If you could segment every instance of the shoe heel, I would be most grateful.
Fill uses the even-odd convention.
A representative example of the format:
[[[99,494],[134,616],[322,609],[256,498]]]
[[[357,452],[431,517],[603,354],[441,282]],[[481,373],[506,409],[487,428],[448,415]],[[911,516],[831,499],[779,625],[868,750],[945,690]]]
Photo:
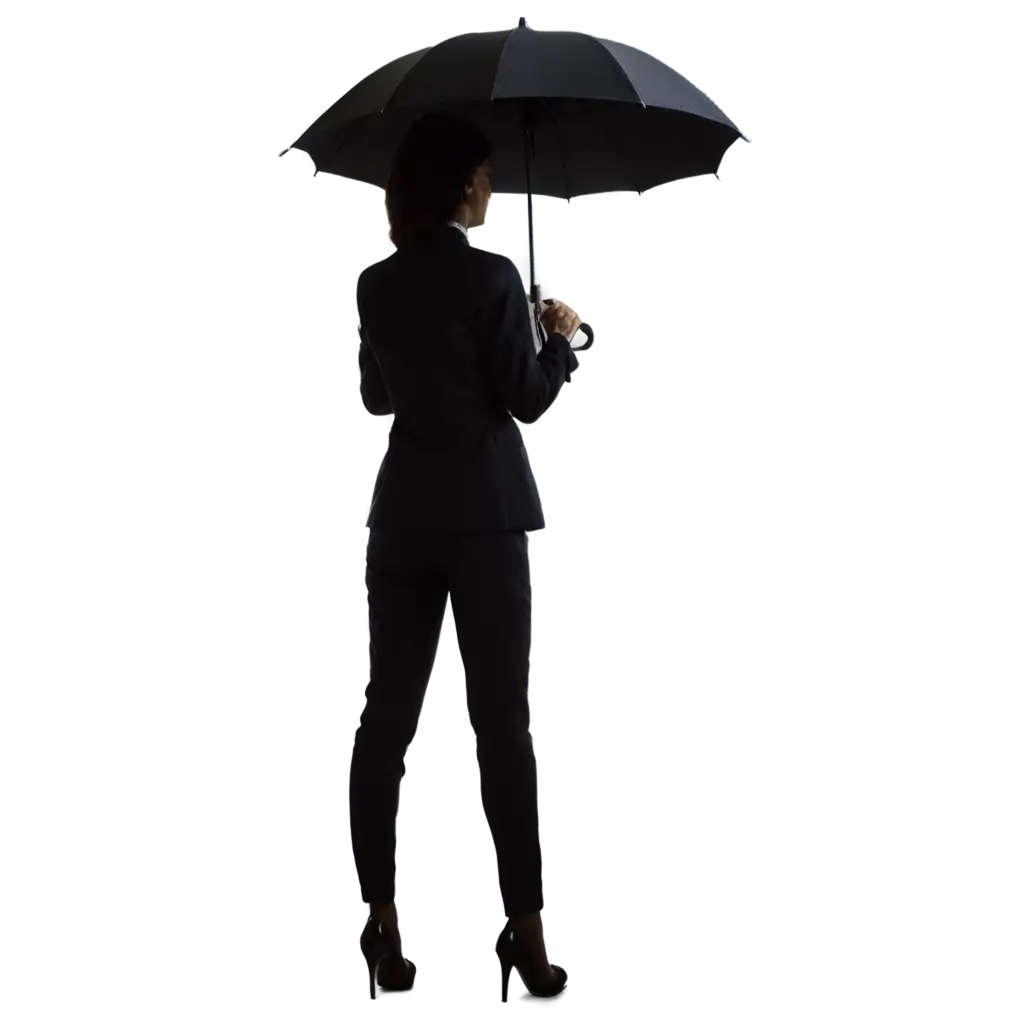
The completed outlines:
[[[552,964],[549,968],[555,973],[537,977],[521,940],[513,938],[514,930],[510,919],[499,936],[495,948],[502,966],[502,1002],[507,1002],[508,980],[512,967],[516,967],[524,984],[532,996],[557,996],[565,987],[567,979],[566,972],[559,966]]]
[[[397,953],[395,938],[388,925],[370,916],[360,938],[360,949],[366,961],[370,980],[370,996],[373,1001],[376,997],[376,988],[393,991],[406,991],[412,988],[416,972],[416,964]],[[378,984],[378,970],[380,975]]]

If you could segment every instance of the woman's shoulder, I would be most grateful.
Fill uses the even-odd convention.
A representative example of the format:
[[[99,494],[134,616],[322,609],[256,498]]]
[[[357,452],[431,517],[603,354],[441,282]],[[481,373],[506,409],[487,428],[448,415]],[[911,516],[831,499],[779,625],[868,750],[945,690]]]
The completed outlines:
[[[469,272],[469,277],[475,289],[493,293],[514,286],[517,279],[521,282],[517,265],[506,255],[477,247],[458,247],[450,250]],[[414,272],[419,276],[420,272],[406,260],[399,249],[385,258],[366,267],[359,276],[359,288],[372,290],[395,283],[409,273]],[[436,261],[439,255],[433,251],[430,258]]]
[[[507,254],[492,246],[472,246],[466,250],[485,283],[497,290],[503,291],[510,288],[521,288],[522,284],[519,279],[519,272]]]
[[[377,252],[361,266],[355,275],[355,279],[353,283],[355,294],[359,296],[365,295],[381,280],[381,276],[387,271],[388,264],[392,262],[394,254],[390,252]]]

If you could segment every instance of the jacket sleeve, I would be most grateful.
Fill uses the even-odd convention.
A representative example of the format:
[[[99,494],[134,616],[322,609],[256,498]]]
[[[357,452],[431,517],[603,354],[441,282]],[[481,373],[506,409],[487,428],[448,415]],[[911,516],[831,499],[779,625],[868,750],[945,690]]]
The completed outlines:
[[[505,257],[502,266],[502,282],[494,305],[484,310],[485,334],[483,339],[489,356],[489,369],[492,383],[505,408],[521,423],[535,423],[554,402],[564,381],[571,381],[570,373],[578,368],[578,360],[567,339],[559,333],[549,334],[540,353],[536,351],[530,309],[521,277],[514,263]]]
[[[360,324],[359,364],[361,377],[360,390],[364,406],[372,415],[384,415],[393,413],[388,392],[375,356],[365,339],[365,335]]]
[[[360,385],[361,398],[367,411],[374,415],[385,415],[393,412],[388,391],[376,358],[368,342],[367,337],[362,325],[362,276],[357,284],[357,307],[360,317],[359,331],[360,341],[359,353]]]

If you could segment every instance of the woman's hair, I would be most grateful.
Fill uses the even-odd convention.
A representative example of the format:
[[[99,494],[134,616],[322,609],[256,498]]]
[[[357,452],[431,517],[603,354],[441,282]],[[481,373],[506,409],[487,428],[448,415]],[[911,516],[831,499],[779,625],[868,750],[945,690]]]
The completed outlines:
[[[493,146],[486,134],[469,121],[453,115],[438,112],[425,115],[412,125],[403,137],[394,160],[386,189],[385,201],[390,227],[389,237],[396,247],[416,232],[451,220],[464,198],[464,187],[472,183],[475,171],[491,153]]]

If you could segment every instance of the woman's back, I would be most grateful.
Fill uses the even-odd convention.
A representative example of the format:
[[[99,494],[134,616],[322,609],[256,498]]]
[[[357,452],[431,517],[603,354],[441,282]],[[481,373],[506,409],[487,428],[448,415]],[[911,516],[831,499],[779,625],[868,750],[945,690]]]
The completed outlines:
[[[491,254],[447,238],[431,242],[409,243],[371,270],[373,275],[364,285],[365,314],[372,326],[368,333],[371,347],[387,386],[398,433],[428,448],[474,449],[485,430],[507,415],[487,370],[487,343],[480,322],[486,303],[493,300],[496,268]]]
[[[365,407],[376,414],[395,413],[389,447],[375,485],[368,526],[376,522],[457,530],[544,529],[543,511],[521,434],[511,416],[531,424],[550,406],[578,361],[564,337],[551,334],[540,354],[536,352],[525,292],[518,271],[507,257],[473,248],[459,229],[445,225],[410,241],[386,259],[367,268],[359,278],[357,296],[363,341],[360,347],[361,391]]]

